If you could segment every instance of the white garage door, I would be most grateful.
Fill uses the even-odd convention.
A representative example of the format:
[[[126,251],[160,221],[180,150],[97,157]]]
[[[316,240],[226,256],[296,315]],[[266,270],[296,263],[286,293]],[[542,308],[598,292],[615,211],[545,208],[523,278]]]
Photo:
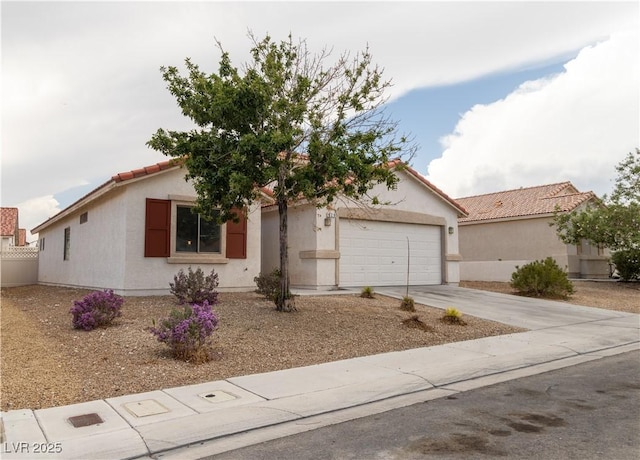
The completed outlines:
[[[340,286],[382,286],[405,285],[407,281],[407,237],[410,245],[409,285],[442,284],[442,264],[441,231],[438,226],[359,220],[339,219],[340,249]]]

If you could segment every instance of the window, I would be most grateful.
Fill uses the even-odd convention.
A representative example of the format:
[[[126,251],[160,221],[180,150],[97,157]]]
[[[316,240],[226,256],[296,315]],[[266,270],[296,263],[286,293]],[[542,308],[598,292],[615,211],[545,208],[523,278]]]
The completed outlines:
[[[41,238],[40,243],[40,251],[44,251],[45,249],[45,238],[43,238],[45,237]]]
[[[238,218],[238,222],[229,221],[221,226],[215,220],[207,221],[191,211],[193,206],[193,200],[182,196],[167,200],[147,198],[146,203],[144,257],[167,257],[169,263],[184,263],[189,258],[189,262],[208,263],[227,263],[229,259],[247,259],[247,222],[246,213],[242,210],[234,210]]]
[[[176,206],[176,231],[175,244],[176,252],[207,253],[221,253],[221,235],[220,226],[215,219],[208,221],[192,211],[191,206]]]
[[[80,215],[80,224],[83,224],[87,222],[88,220],[88,212],[85,212]]]
[[[63,260],[69,260],[70,244],[70,227],[68,227],[64,229],[64,249]]]

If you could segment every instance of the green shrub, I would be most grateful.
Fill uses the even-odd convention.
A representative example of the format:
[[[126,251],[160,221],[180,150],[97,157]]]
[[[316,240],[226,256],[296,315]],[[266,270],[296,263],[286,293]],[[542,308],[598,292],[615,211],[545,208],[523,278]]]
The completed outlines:
[[[177,297],[179,303],[201,304],[206,301],[211,305],[216,305],[218,302],[218,292],[214,290],[219,285],[218,276],[212,268],[211,274],[205,277],[203,271],[199,268],[194,272],[190,266],[186,275],[182,269],[174,276],[174,283],[170,283],[170,292]]]
[[[373,288],[369,286],[366,286],[362,288],[361,292],[360,297],[364,298],[373,299],[374,297],[374,292]]]
[[[612,261],[615,265],[615,267],[622,280],[629,281],[640,278],[640,249],[629,249],[614,252],[612,255]]]
[[[260,273],[257,277],[254,277],[254,282],[256,283],[257,287],[256,291],[261,294],[267,299],[273,301],[276,306],[280,303],[280,288],[281,274],[280,270],[277,268],[268,274],[264,274]],[[296,311],[294,296],[289,291],[284,300],[285,306],[283,311]]]
[[[257,286],[257,292],[261,294],[269,300],[274,301],[279,297],[281,273],[276,267],[271,273],[267,274],[260,273],[257,277],[254,277],[254,281]]]
[[[404,296],[401,303],[400,308],[405,311],[408,311],[413,312],[416,310],[415,307],[415,303],[413,298],[409,296]]]
[[[449,323],[458,324],[462,325],[466,324],[464,320],[462,320],[462,313],[454,307],[447,307],[443,315],[442,320]]]
[[[535,261],[520,267],[516,266],[516,271],[512,274],[511,281],[511,286],[524,295],[540,297],[560,297],[565,298],[574,292],[573,285],[567,276],[566,272],[559,267],[553,258],[547,257],[545,260]]]

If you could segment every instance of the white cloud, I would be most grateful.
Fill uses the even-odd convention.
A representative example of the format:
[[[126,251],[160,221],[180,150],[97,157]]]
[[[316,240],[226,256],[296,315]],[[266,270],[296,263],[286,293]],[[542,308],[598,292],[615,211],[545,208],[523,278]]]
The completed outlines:
[[[453,133],[441,139],[444,149],[442,157],[431,162],[428,169],[428,178],[453,196],[459,197],[515,188],[570,180],[581,190],[591,189],[598,194],[609,192],[615,175],[614,166],[629,152],[639,146],[640,113],[638,80],[640,82],[638,38],[637,32],[615,34],[609,39],[594,46],[583,49],[576,58],[566,64],[563,73],[540,80],[526,83],[505,98],[487,105],[477,105],[462,116]]]
[[[61,211],[58,201],[51,195],[48,195],[30,199],[17,205],[19,216],[19,227],[27,229],[27,242],[31,242],[36,238],[31,233],[31,229],[53,216]]]
[[[539,64],[570,53],[637,20],[637,7],[634,3],[472,2],[54,2],[5,2],[2,7],[2,198],[4,207],[38,196],[57,194],[79,184],[101,182],[113,174],[167,159],[144,144],[159,127],[181,130],[189,127],[157,71],[161,65],[180,65],[188,55],[206,71],[215,71],[219,56],[213,40],[217,36],[238,65],[248,57],[247,32],[251,28],[259,38],[269,31],[278,41],[290,32],[296,37],[306,37],[312,50],[333,46],[336,52],[362,50],[368,43],[375,61],[385,68],[385,75],[394,79],[393,97],[422,86],[454,83],[492,73]],[[27,187],[23,177],[30,177]]]

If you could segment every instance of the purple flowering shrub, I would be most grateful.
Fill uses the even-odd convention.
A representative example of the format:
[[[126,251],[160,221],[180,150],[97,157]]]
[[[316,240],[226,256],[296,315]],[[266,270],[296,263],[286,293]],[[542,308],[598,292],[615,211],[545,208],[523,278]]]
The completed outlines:
[[[216,305],[218,301],[218,294],[215,290],[219,284],[218,275],[212,270],[210,274],[205,277],[202,269],[198,268],[195,272],[189,266],[187,275],[181,268],[174,278],[174,282],[170,283],[170,292],[177,297],[179,303],[201,304],[206,301],[211,305]]]
[[[117,317],[121,317],[121,308],[124,302],[122,297],[114,294],[112,289],[111,290],[95,291],[87,295],[81,301],[74,301],[74,305],[70,310],[73,327],[77,329],[83,329],[89,331],[95,328],[108,325]]]
[[[211,336],[218,326],[219,319],[216,313],[212,311],[211,305],[206,300],[200,304],[185,305],[181,308],[174,308],[168,318],[160,320],[158,325],[154,322],[154,326],[149,330],[158,340],[166,344],[170,347],[175,358],[196,363],[202,363],[211,359],[207,348]]]

